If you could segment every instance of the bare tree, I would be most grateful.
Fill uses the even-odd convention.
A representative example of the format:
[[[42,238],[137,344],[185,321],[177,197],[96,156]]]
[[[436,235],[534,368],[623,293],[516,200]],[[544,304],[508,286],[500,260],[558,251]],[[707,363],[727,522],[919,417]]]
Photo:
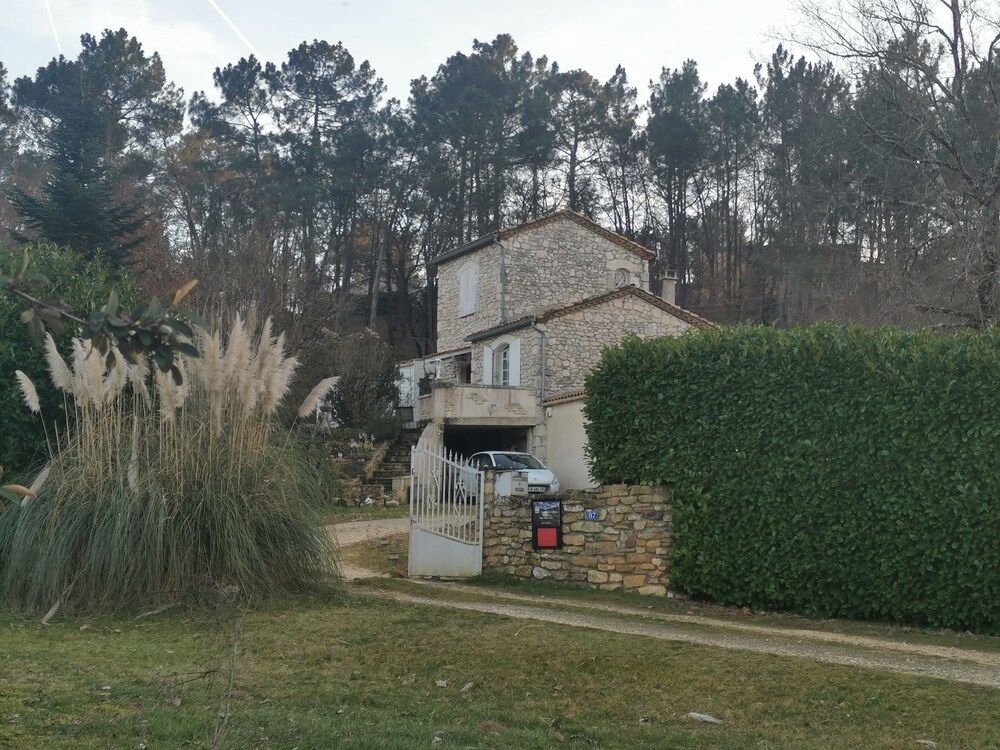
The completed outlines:
[[[937,309],[967,319],[971,313],[981,323],[1000,320],[997,285],[1000,268],[1000,72],[997,58],[1000,53],[1000,4],[973,0],[857,0],[835,6],[811,0],[801,7],[808,22],[806,36],[799,41],[826,56],[845,62],[858,83],[875,92],[882,106],[873,110],[856,109],[861,133],[888,156],[912,169],[920,186],[901,199],[919,205],[928,218],[942,272],[949,264],[965,287],[964,304]]]

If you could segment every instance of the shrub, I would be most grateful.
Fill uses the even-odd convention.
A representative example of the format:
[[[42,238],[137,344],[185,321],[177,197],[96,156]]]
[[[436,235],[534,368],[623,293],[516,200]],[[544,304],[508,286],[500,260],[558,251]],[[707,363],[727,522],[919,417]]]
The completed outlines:
[[[588,433],[595,477],[602,482],[667,483],[672,489],[674,536],[672,581],[683,589],[721,602],[800,611],[810,615],[884,619],[991,632],[1000,628],[1000,331],[956,335],[826,325],[789,331],[743,326],[648,341],[631,340],[607,353],[587,382]]]
[[[32,465],[45,461],[46,441],[43,423],[25,410],[16,386],[14,373],[17,368],[27,372],[42,372],[45,363],[43,350],[31,341],[26,326],[19,320],[25,306],[4,294],[0,294],[0,462],[12,475],[24,472]],[[33,269],[45,276],[48,281],[43,290],[45,297],[63,300],[79,313],[86,315],[105,304],[113,289],[126,304],[135,294],[134,286],[126,279],[114,277],[108,265],[101,259],[85,262],[75,252],[40,243],[30,247]],[[54,424],[62,425],[65,420],[62,396],[56,388],[47,382],[37,382],[38,392],[50,433]],[[21,265],[23,251],[0,248],[0,273],[10,273]],[[68,333],[55,337],[61,351],[69,352],[70,337]]]
[[[374,330],[367,329],[341,338],[334,345],[334,371],[340,378],[329,400],[335,418],[340,425],[363,428],[370,433],[375,432],[387,439],[398,433],[398,422],[392,419],[398,372],[391,349]]]
[[[49,461],[36,498],[8,506],[0,516],[0,600],[14,608],[40,611],[61,600],[63,608],[115,608],[218,596],[249,600],[314,586],[331,573],[331,550],[315,506],[324,493],[324,474],[290,432],[276,430],[273,417],[297,362],[284,356],[283,337],[272,337],[269,322],[255,342],[238,318],[224,347],[221,335],[198,332],[199,358],[181,358],[182,384],[144,364],[129,365],[114,349],[111,369],[87,342],[74,341],[71,369],[47,339],[48,362],[53,382],[73,401],[76,417]]]

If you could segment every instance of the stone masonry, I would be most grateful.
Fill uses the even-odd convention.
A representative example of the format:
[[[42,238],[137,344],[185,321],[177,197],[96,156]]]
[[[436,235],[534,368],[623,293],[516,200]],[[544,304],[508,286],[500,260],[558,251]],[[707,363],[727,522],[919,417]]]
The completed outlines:
[[[531,497],[493,497],[491,477],[487,483],[484,534],[484,570],[495,570],[521,577],[574,582],[605,590],[626,590],[651,595],[665,595],[669,579],[669,555],[671,543],[671,517],[666,487],[611,485],[590,490],[570,491],[563,494],[563,548],[555,550],[533,550],[531,535]],[[586,511],[596,511],[596,519],[588,521]]]
[[[497,245],[489,245],[470,254],[442,264],[437,271],[437,351],[447,351],[467,346],[466,336],[501,323],[501,248]],[[463,316],[459,314],[459,279],[461,270],[472,263],[477,269],[477,303],[473,314]]]
[[[482,383],[485,346],[495,348],[516,338],[521,343],[520,386],[537,388],[538,407],[542,409],[544,400],[553,396],[582,388],[586,376],[599,362],[604,349],[618,345],[632,334],[644,338],[668,335],[679,335],[690,328],[692,324],[649,302],[645,292],[622,290],[592,304],[557,308],[538,318],[538,330],[528,327],[472,344],[472,383]],[[533,429],[529,450],[544,460],[547,453],[547,437],[543,422]],[[545,377],[542,376],[542,331],[545,335]]]
[[[582,388],[587,374],[598,364],[605,348],[616,346],[632,335],[647,338],[668,335],[679,335],[691,327],[689,323],[632,295],[623,295],[598,305],[551,317],[543,323],[547,333],[545,397],[549,397],[570,390]]]
[[[644,290],[649,290],[648,263],[639,254],[582,226],[571,218],[555,218],[529,224],[500,233],[500,240],[442,264],[437,268],[437,350],[447,351],[467,345],[466,338],[473,333],[556,306],[569,304],[615,288],[615,271],[626,271],[629,275],[629,282]],[[477,268],[477,310],[470,315],[459,315],[459,275],[470,262]]]

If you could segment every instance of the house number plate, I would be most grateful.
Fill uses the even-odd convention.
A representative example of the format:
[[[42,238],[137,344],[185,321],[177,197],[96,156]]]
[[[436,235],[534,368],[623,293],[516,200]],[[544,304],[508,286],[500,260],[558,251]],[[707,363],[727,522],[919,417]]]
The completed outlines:
[[[599,516],[599,512],[596,510],[585,510],[585,516],[586,520],[590,521],[597,520]]]

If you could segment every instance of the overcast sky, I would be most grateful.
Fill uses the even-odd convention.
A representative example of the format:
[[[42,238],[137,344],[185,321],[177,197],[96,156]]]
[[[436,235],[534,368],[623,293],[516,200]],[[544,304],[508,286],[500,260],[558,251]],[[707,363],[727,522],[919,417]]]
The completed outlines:
[[[280,63],[288,50],[302,41],[317,38],[342,42],[358,60],[368,59],[387,84],[389,94],[405,100],[412,77],[431,74],[453,52],[469,49],[473,39],[489,40],[503,31],[512,34],[519,48],[557,61],[563,69],[584,68],[603,81],[609,77],[618,63],[624,64],[633,83],[641,88],[664,67],[677,67],[687,58],[697,59],[703,77],[712,88],[739,75],[750,79],[754,62],[767,57],[776,43],[773,32],[787,29],[794,19],[793,0],[424,0],[269,0],[0,0],[0,58],[13,77],[29,74],[62,50],[68,57],[77,55],[79,34],[124,26],[149,49],[160,52],[169,77],[190,93],[211,87],[212,69],[246,55],[251,48],[267,59]]]

